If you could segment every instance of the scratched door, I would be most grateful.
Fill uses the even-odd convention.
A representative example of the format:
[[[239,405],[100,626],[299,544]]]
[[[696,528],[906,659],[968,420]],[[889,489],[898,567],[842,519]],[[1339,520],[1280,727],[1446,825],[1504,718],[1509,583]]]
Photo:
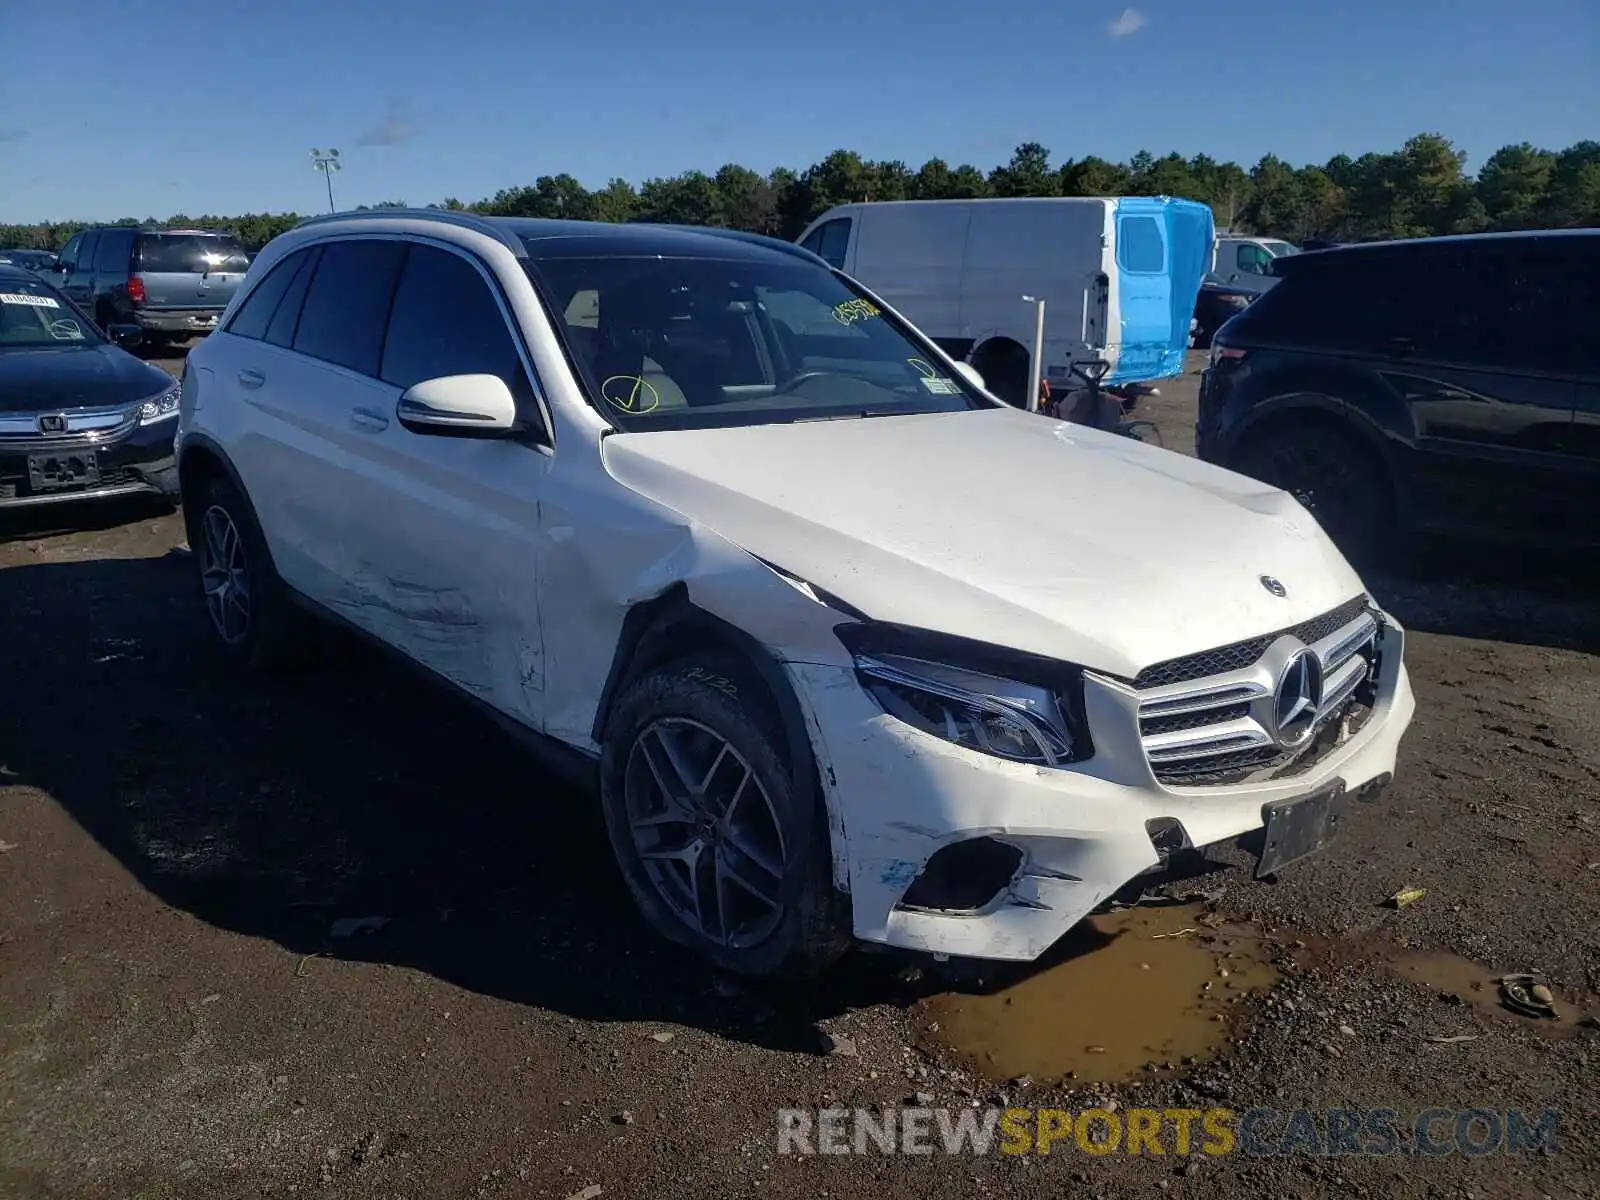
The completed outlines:
[[[529,427],[525,436],[507,439],[444,437],[407,430],[390,411],[364,414],[372,429],[360,448],[373,502],[362,511],[362,620],[385,640],[473,695],[536,729],[543,724],[544,656],[537,583],[540,499],[553,461],[517,337],[489,270],[464,253],[414,241],[409,246],[395,292],[379,375],[396,396],[423,380],[463,374],[496,374],[508,384]]]

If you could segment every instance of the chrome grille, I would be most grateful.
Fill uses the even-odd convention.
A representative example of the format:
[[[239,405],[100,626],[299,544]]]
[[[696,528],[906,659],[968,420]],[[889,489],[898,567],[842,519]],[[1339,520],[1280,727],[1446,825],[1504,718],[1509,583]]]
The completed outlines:
[[[1134,688],[1142,691],[1240,670],[1253,665],[1278,638],[1288,635],[1310,645],[1351,622],[1368,608],[1366,597],[1357,597],[1336,609],[1299,625],[1219,648],[1165,661],[1144,669],[1133,681]]]
[[[89,447],[116,441],[136,427],[139,419],[139,407],[123,405],[114,408],[68,410],[64,412],[45,410],[38,412],[0,414],[0,452],[33,453]],[[38,424],[40,415],[64,417],[65,431],[42,433]]]
[[[1138,675],[1140,735],[1145,754],[1158,780],[1191,785],[1231,781],[1259,773],[1290,774],[1311,766],[1350,729],[1352,721],[1364,721],[1376,675],[1379,621],[1363,596],[1317,618],[1277,633],[1156,665]],[[1289,664],[1305,649],[1312,653],[1320,694],[1315,717],[1300,737],[1286,738],[1278,729],[1278,684]]]

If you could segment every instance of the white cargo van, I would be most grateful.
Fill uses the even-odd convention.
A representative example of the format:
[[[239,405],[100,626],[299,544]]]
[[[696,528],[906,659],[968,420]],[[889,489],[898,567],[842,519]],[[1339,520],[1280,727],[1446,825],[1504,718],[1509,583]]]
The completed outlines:
[[[1043,375],[1055,389],[1068,385],[1070,363],[1096,359],[1110,364],[1104,382],[1115,385],[1172,377],[1180,373],[1199,284],[1212,263],[1214,228],[1211,210],[1201,203],[1163,197],[1039,198],[881,202],[838,206],[818,217],[802,234],[798,243],[871,289],[958,359],[972,363],[995,395],[1017,405],[1024,402],[1037,312],[1024,295],[1046,300]]]

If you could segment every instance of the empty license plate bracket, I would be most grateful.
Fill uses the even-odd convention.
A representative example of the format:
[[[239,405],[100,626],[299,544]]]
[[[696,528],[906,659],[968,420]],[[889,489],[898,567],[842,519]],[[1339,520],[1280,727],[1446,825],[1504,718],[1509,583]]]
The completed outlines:
[[[30,490],[37,492],[87,487],[99,482],[99,471],[95,453],[91,450],[29,455],[27,462],[28,475]]]
[[[1265,824],[1262,847],[1255,874],[1258,879],[1275,874],[1288,865],[1319,851],[1335,838],[1344,817],[1347,795],[1343,780],[1314,793],[1264,806]]]

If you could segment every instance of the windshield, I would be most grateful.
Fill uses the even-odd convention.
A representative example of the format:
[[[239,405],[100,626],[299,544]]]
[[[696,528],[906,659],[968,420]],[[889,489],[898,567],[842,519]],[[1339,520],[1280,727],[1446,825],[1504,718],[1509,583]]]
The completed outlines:
[[[221,236],[149,234],[139,237],[137,265],[140,270],[151,273],[181,273],[244,272],[248,265],[248,259],[239,243],[233,237]]]
[[[98,344],[101,339],[89,321],[61,295],[41,280],[11,277],[0,278],[0,349],[11,348]]]
[[[1274,257],[1283,257],[1299,253],[1298,247],[1286,242],[1269,240],[1262,243]]]
[[[937,356],[863,296],[827,270],[807,263],[656,257],[552,257],[527,268],[542,293],[594,405],[625,431],[720,427],[818,419],[956,411],[992,406],[983,396],[937,361]]]

